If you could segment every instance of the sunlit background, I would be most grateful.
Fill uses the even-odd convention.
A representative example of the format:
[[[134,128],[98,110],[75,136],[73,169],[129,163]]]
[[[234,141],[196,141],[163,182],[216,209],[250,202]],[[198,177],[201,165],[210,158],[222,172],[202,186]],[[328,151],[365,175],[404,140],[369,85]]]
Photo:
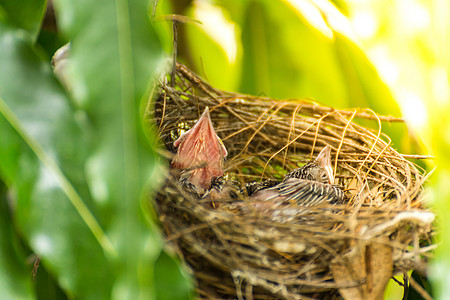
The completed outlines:
[[[447,70],[448,62],[448,46],[445,40],[446,35],[445,20],[449,12],[447,1],[393,0],[359,0],[337,1],[341,8],[329,1],[313,0],[285,0],[297,13],[326,38],[333,39],[333,32],[339,32],[362,48],[376,68],[383,81],[387,84],[401,108],[403,116],[407,119],[408,123],[423,139],[427,139],[427,124],[430,117],[429,106],[433,103],[446,103],[449,98],[449,83]],[[236,64],[240,31],[239,28],[225,16],[223,10],[211,0],[196,0],[193,4],[193,17],[203,23],[203,29],[223,50],[230,64]]]
[[[447,31],[445,25],[449,10],[447,2],[442,0],[429,1],[411,0],[359,0],[337,1],[337,5],[329,1],[313,0],[284,0],[296,12],[327,39],[334,39],[334,31],[342,34],[360,47],[375,66],[382,80],[387,84],[401,108],[403,116],[407,119],[408,123],[423,139],[427,139],[427,124],[430,117],[429,108],[432,103],[446,103],[449,98],[448,61],[448,46],[446,41]],[[240,59],[238,51],[242,46],[240,42],[240,29],[214,1],[196,0],[193,4],[193,18],[202,22],[202,28],[206,34],[222,48],[230,65],[234,65]]]
[[[349,12],[350,21],[358,42],[375,65],[381,77],[390,88],[401,107],[404,116],[412,127],[420,134],[423,139],[427,139],[427,126],[430,116],[428,109],[434,103],[446,103],[449,98],[449,83],[447,70],[448,62],[448,46],[445,40],[446,33],[439,30],[446,30],[443,23],[449,12],[449,7],[446,1],[429,1],[409,0],[387,1],[357,0],[349,0]],[[431,144],[428,139],[427,144]]]

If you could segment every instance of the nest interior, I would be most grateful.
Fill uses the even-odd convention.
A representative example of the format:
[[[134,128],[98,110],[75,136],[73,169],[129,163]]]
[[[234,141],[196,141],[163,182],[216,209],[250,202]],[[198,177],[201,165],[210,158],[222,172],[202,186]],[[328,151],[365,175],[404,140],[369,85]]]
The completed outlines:
[[[249,210],[233,209],[232,199],[228,205],[213,205],[202,203],[197,196],[183,189],[171,175],[157,196],[156,208],[167,239],[196,277],[198,296],[206,298],[273,299],[327,299],[342,298],[351,299],[377,299],[393,272],[402,272],[412,269],[424,270],[426,261],[433,247],[430,236],[433,215],[424,208],[423,184],[426,178],[425,173],[390,146],[389,138],[381,132],[383,122],[397,122],[401,119],[376,115],[368,110],[340,110],[318,104],[309,100],[277,100],[222,91],[214,88],[181,64],[177,64],[174,80],[169,82],[166,76],[159,85],[158,96],[154,107],[148,110],[149,117],[156,121],[161,139],[169,151],[174,152],[173,141],[194,124],[206,106],[210,109],[214,127],[228,150],[225,166],[226,177],[242,184],[271,178],[280,179],[289,171],[298,167],[316,156],[325,145],[331,146],[335,183],[344,189],[346,200],[344,204],[325,204],[301,210],[294,218],[277,219]],[[375,130],[358,125],[357,120],[372,120],[380,128]],[[245,200],[239,205],[245,207]]]

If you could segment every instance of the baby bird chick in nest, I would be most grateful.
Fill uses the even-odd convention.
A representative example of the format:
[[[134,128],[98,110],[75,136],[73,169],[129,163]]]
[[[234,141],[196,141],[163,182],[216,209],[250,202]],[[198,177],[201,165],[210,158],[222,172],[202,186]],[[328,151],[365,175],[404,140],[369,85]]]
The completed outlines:
[[[183,187],[196,195],[200,200],[213,203],[217,201],[233,201],[237,199],[242,199],[243,194],[238,184],[233,181],[228,181],[223,178],[224,172],[223,164],[228,152],[222,141],[216,133],[211,120],[208,107],[206,107],[202,115],[192,128],[187,131],[174,142],[174,146],[177,147],[177,152],[172,161],[171,168],[180,170],[179,182]]]
[[[319,204],[325,201],[332,203],[340,202],[344,198],[344,194],[342,190],[332,185],[334,181],[333,171],[331,164],[331,148],[327,145],[319,154],[315,160],[309,162],[303,166],[288,173],[281,183],[275,184],[270,187],[256,188],[251,195],[250,199],[256,201],[266,201],[280,203],[293,203],[299,206],[310,206]],[[262,182],[263,184],[268,182]]]
[[[316,158],[316,159],[309,162],[304,165],[303,166],[292,171],[286,175],[283,181],[287,181],[291,178],[303,179],[307,180],[314,181],[326,184],[333,184],[334,180],[333,170],[331,163],[331,147],[326,145],[322,150]]]
[[[199,195],[201,195],[210,190],[214,179],[224,175],[223,166],[224,160],[227,155],[227,151],[224,145],[214,129],[210,116],[208,107],[206,107],[203,113],[194,126],[182,135],[174,142],[174,146],[177,147],[177,152],[172,161],[171,168],[180,170],[180,183],[184,185]]]
[[[333,184],[334,179],[333,172],[331,164],[331,148],[327,145],[320,153],[315,160],[310,161],[301,167],[294,170],[287,174],[284,179],[283,182],[287,181],[290,178],[295,178],[308,180],[320,182],[326,184],[326,183]],[[249,196],[259,191],[276,185],[281,183],[280,181],[273,179],[269,179],[261,182],[254,182],[246,184],[246,190]]]

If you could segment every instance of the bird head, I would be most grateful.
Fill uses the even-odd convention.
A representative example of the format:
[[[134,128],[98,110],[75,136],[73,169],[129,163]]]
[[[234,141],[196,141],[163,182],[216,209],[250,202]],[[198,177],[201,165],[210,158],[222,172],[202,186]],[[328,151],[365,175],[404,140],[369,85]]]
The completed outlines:
[[[206,190],[210,188],[212,180],[223,175],[223,164],[224,160],[227,155],[227,150],[215,131],[211,120],[208,107],[206,107],[203,113],[194,126],[182,135],[174,142],[174,146],[177,147],[177,152],[171,163],[172,168],[178,169],[182,170],[187,181],[197,187],[200,187]]]
[[[317,157],[316,156],[315,162],[317,165],[321,167],[322,168],[317,168],[316,172],[321,172],[321,174],[315,174],[315,177],[320,179],[323,183],[327,183],[332,184],[334,183],[334,175],[332,166],[331,161],[331,147],[327,145],[328,146],[324,147]]]

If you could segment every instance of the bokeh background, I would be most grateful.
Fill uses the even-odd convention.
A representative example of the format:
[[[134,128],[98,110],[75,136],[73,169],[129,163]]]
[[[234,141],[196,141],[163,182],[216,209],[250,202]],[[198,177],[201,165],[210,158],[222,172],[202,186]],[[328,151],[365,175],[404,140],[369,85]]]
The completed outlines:
[[[393,147],[402,153],[428,155],[430,159],[414,161],[432,174],[426,184],[430,205],[438,215],[437,236],[440,245],[427,278],[417,279],[437,299],[445,299],[450,293],[450,159],[449,29],[450,3],[445,0],[186,0],[134,1],[0,0],[0,299],[189,299],[194,297],[191,280],[176,258],[165,248],[150,202],[164,175],[166,163],[156,154],[157,144],[155,130],[141,116],[152,91],[152,85],[162,72],[169,70],[173,44],[173,19],[177,20],[177,58],[217,88],[281,99],[308,98],[336,108],[363,108],[370,112],[405,118],[406,124],[387,124],[381,129],[391,137]],[[53,75],[50,61],[54,52],[69,41],[72,47],[67,69],[67,86],[63,86]],[[386,299],[402,299],[404,289],[392,280],[386,292]],[[422,299],[411,290],[408,299]]]

